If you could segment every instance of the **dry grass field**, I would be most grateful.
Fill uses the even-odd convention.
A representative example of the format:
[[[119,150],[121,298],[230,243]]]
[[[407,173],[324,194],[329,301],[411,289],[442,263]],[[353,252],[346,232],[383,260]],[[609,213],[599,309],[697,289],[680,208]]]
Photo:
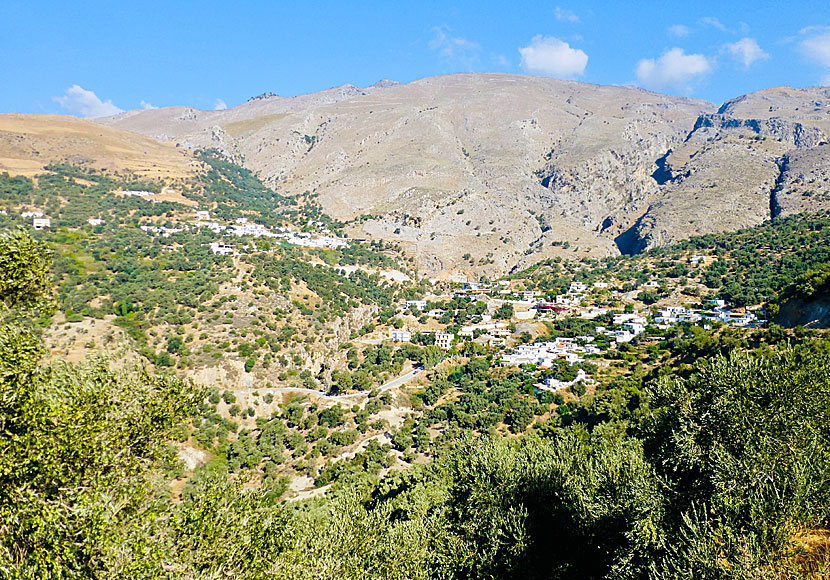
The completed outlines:
[[[15,175],[33,176],[43,172],[44,166],[54,163],[69,163],[119,174],[127,173],[138,179],[177,181],[190,178],[197,172],[199,164],[185,151],[177,148],[172,144],[164,143],[127,131],[106,126],[69,116],[50,115],[0,114],[0,171]]]

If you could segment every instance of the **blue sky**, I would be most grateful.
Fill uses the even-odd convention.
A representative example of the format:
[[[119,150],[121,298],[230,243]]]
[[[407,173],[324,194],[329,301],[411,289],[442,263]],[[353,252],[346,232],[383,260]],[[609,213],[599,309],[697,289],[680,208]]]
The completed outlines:
[[[243,1],[235,2],[152,0],[123,2],[3,0],[0,4],[0,112],[59,113],[87,116],[149,106],[190,105],[205,109],[233,106],[267,90],[287,97],[348,83],[365,87],[384,77],[405,82],[428,76],[458,72],[504,72],[543,75],[601,84],[633,84],[672,94],[694,96],[719,103],[747,92],[778,85],[807,86],[830,85],[830,2],[752,2],[746,1],[648,2],[524,2],[518,5],[483,0],[450,2]]]

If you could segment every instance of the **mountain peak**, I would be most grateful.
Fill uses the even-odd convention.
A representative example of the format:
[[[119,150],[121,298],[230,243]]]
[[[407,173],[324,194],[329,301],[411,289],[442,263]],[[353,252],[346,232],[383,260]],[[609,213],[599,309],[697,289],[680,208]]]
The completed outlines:
[[[385,78],[384,78],[366,88],[388,88],[398,86],[402,84],[397,81]]]

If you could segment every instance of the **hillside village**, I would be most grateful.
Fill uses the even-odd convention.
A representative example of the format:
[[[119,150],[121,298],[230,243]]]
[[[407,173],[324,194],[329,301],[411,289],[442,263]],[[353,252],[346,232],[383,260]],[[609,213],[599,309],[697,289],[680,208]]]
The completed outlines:
[[[470,282],[465,274],[455,274],[447,280],[430,280],[430,287],[443,290],[428,292],[421,297],[400,300],[396,309],[397,324],[381,334],[376,332],[355,339],[369,345],[388,341],[394,344],[432,345],[446,352],[464,353],[476,348],[486,349],[501,366],[551,369],[561,362],[576,366],[587,360],[601,360],[620,346],[643,338],[648,340],[677,325],[694,324],[709,330],[714,324],[753,329],[765,323],[759,314],[760,307],[732,308],[722,299],[713,299],[681,304],[667,299],[647,308],[638,298],[640,293],[658,290],[662,283],[652,279],[634,287],[614,280],[572,281],[566,291],[550,292],[524,289],[520,279]],[[300,229],[282,226],[269,228],[249,218],[217,219],[207,210],[194,209],[190,214],[177,212],[180,217],[160,224],[157,219],[148,218],[138,227],[145,233],[163,238],[192,234],[209,234],[215,238],[206,244],[213,255],[234,257],[265,251],[255,240],[268,239],[292,246],[327,250],[349,248],[348,238],[336,235],[322,222],[311,219]],[[592,322],[590,333],[546,339],[545,323],[574,318]],[[31,227],[36,230],[49,230],[52,220],[37,208],[18,212],[21,219],[32,219]],[[456,325],[450,305],[455,302],[476,304],[476,314]],[[115,193],[157,203],[155,191],[126,190]],[[572,387],[572,383],[549,378],[537,385],[543,389]],[[691,269],[706,266],[707,255],[691,254],[686,260]],[[105,218],[91,216],[86,219],[87,226],[97,227],[106,224]],[[580,367],[578,381],[593,381]]]
[[[632,307],[637,293],[658,286],[657,282],[648,282],[627,293],[622,292],[622,285],[601,281],[595,282],[589,287],[580,282],[572,282],[567,293],[543,296],[541,290],[513,291],[509,281],[502,280],[492,283],[462,283],[446,293],[426,295],[423,299],[402,301],[398,306],[398,313],[413,318],[417,315],[439,321],[446,317],[447,311],[440,307],[456,298],[468,299],[484,305],[481,315],[473,317],[472,323],[453,328],[431,331],[414,331],[419,343],[431,343],[446,351],[453,349],[463,352],[465,340],[488,347],[499,354],[499,363],[505,366],[531,365],[543,369],[554,367],[558,361],[574,364],[590,359],[602,359],[605,352],[649,333],[655,336],[678,324],[700,324],[707,329],[715,325],[727,325],[743,328],[758,328],[766,322],[757,315],[761,307],[733,309],[722,299],[707,300],[697,306],[670,304],[635,311]],[[540,323],[570,317],[592,320],[611,314],[610,325],[595,325],[595,335],[582,335],[570,338],[561,336],[554,340],[524,344],[519,334],[530,327],[529,321]],[[625,313],[596,305],[606,297],[628,300]],[[413,330],[404,328],[391,330],[389,337],[393,342],[401,343],[413,341]],[[700,262],[701,256],[693,256],[690,260],[693,265]],[[500,312],[508,315],[499,317]]]

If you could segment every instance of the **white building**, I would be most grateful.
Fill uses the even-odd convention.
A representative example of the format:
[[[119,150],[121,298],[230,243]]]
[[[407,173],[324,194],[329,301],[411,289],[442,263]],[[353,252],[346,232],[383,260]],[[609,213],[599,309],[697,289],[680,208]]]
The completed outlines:
[[[553,391],[569,387],[577,383],[581,382],[589,384],[594,382],[594,380],[589,378],[583,369],[579,368],[575,379],[571,381],[560,381],[551,377],[546,378],[540,388],[547,390],[553,390]]]
[[[621,325],[628,322],[637,324],[646,325],[647,321],[641,314],[637,313],[624,313],[615,315],[613,319],[613,324],[617,325]]]
[[[391,339],[395,342],[411,342],[411,332],[404,330],[393,330],[391,333]]]
[[[454,335],[449,333],[441,332],[437,332],[435,335],[435,346],[444,350],[448,350],[451,348]]]
[[[143,225],[139,227],[143,231],[153,234],[159,234],[166,238],[173,234],[180,233],[186,230],[186,227],[178,228],[169,228],[165,226],[157,226]]]
[[[33,218],[32,226],[37,230],[42,230],[47,229],[51,227],[51,218]]]
[[[233,247],[229,245],[224,244],[220,242],[210,242],[210,248],[213,254],[220,255],[234,255],[235,253]]]
[[[573,339],[559,338],[554,341],[542,342],[529,345],[520,345],[513,352],[502,357],[501,362],[508,365],[534,364],[544,367],[552,367],[559,361],[574,363],[582,360],[581,354],[598,354],[602,351],[595,345],[580,345]]]
[[[675,324],[679,322],[695,322],[701,320],[701,315],[692,310],[689,310],[682,306],[670,306],[659,309],[655,321],[659,324]]]
[[[39,211],[25,211],[20,214],[21,217],[26,218],[32,217],[33,218],[40,218],[44,216],[44,213]]]
[[[635,336],[636,336],[645,332],[645,325],[639,323],[631,322],[627,322],[622,325],[624,329],[628,330]]]
[[[195,212],[195,216],[197,220],[202,221],[209,221],[210,219],[210,212],[206,210],[200,210]]]
[[[94,226],[102,225],[104,222],[104,220],[99,218],[89,218],[87,221],[88,224]]]
[[[613,335],[615,338],[616,343],[625,343],[629,342],[633,339],[635,335],[625,328],[624,330],[618,330],[613,332]]]
[[[410,309],[414,308],[418,310],[422,311],[426,308],[427,304],[427,300],[407,300],[405,303],[405,308]]]
[[[474,336],[476,330],[495,336],[508,336],[510,332],[505,323],[499,322],[487,322],[489,323],[484,323],[462,326],[459,332],[459,336]]]

